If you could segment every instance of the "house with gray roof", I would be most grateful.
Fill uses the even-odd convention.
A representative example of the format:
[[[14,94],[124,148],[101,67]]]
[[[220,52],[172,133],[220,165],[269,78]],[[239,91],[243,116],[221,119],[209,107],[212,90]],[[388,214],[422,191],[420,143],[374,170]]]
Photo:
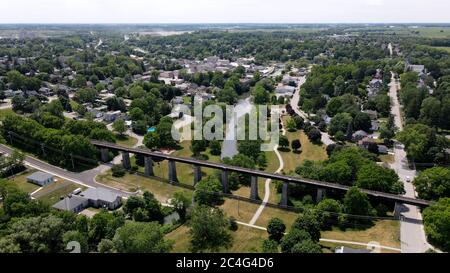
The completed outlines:
[[[38,171],[34,173],[27,177],[27,181],[31,183],[36,184],[40,186],[45,186],[50,184],[53,183],[54,179],[54,176],[44,172]]]
[[[90,207],[99,208],[103,208],[111,210],[117,209],[122,203],[122,197],[116,193],[104,188],[90,188],[77,195],[70,195],[61,200],[52,207],[56,209],[67,211],[71,211],[75,213],[79,213],[86,208]]]
[[[83,197],[82,197],[75,195],[69,195],[54,205],[53,204],[53,208],[64,211],[70,211],[76,213],[78,213],[82,211],[89,206],[89,200]]]

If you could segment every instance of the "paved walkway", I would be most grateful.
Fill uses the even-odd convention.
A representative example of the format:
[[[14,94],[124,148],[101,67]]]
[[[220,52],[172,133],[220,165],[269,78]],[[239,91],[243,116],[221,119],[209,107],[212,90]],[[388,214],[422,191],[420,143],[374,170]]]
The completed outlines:
[[[254,225],[259,218],[264,209],[269,201],[270,195],[270,184],[272,180],[270,179],[266,179],[265,184],[265,195],[263,199],[263,201],[260,205],[252,218],[249,223],[250,225]],[[278,146],[277,144],[274,148],[274,152],[275,152],[278,158],[279,162],[279,167],[275,173],[278,174],[284,169],[284,161],[281,155],[278,150]],[[282,131],[282,135],[286,135],[286,131],[283,123]]]

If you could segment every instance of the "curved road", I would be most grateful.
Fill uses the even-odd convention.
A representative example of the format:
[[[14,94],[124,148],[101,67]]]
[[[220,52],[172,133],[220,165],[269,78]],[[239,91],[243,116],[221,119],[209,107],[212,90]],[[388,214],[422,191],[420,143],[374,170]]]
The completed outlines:
[[[303,111],[302,111],[298,105],[300,98],[300,89],[302,85],[306,82],[306,76],[302,76],[297,83],[298,88],[297,86],[296,90],[291,99],[290,104],[295,113],[299,115],[301,117],[306,121],[310,120],[309,119],[307,114]],[[322,143],[326,145],[327,146],[335,143],[331,138],[329,134],[325,132],[321,132],[322,137],[321,138]]]
[[[52,174],[52,175],[60,177],[66,180],[86,187],[93,188],[106,188],[124,197],[127,197],[134,194],[132,193],[123,191],[100,184],[95,181],[95,177],[103,171],[107,170],[111,167],[107,165],[101,165],[91,170],[89,170],[79,173],[72,172],[56,166],[50,164],[35,158],[27,155],[24,160],[24,164],[35,169]],[[13,149],[0,143],[0,152],[7,154],[11,154],[13,151]]]

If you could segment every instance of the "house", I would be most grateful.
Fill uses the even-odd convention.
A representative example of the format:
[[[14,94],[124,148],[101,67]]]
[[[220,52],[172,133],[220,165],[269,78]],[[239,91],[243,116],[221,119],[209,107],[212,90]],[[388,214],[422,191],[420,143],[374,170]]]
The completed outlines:
[[[356,142],[365,138],[368,136],[368,133],[362,130],[359,130],[354,133],[353,133],[352,137],[352,141]]]
[[[424,73],[426,73],[425,66],[423,65],[415,65],[407,64],[407,71],[410,71],[415,72],[419,74]]]
[[[370,86],[370,87],[374,88],[379,89],[383,86],[383,81],[380,79],[372,79],[369,84]]]
[[[54,179],[54,176],[50,174],[43,172],[40,171],[36,172],[27,177],[27,181],[31,183],[36,184],[40,186],[45,186],[50,184],[53,183]]]
[[[365,137],[358,141],[358,146],[364,149],[368,149],[370,145],[375,144],[377,144],[375,140],[376,139],[371,138],[366,136],[367,137]]]
[[[121,111],[117,110],[119,111],[109,112],[105,113],[104,116],[104,121],[107,122],[114,122],[119,116],[120,118],[121,112]]]
[[[278,86],[275,91],[276,94],[282,96],[288,97],[292,97],[294,92],[295,92],[295,87],[291,86]]]
[[[384,145],[378,145],[378,153],[381,154],[388,154],[388,147]]]
[[[372,120],[376,120],[378,117],[378,112],[375,110],[364,110],[363,112],[369,115],[370,119]]]
[[[376,120],[372,120],[371,123],[371,130],[372,132],[377,131],[379,130],[380,126],[378,121]]]
[[[184,102],[184,100],[182,96],[175,96],[172,100],[171,102],[173,106],[174,105],[183,104]]]
[[[89,200],[89,205],[94,207],[97,208],[107,208],[111,210],[113,210],[117,208],[121,205],[121,200],[122,200],[121,196],[115,193],[110,190],[102,188],[90,188],[85,191],[81,193],[80,194],[79,196]]]
[[[110,190],[102,188],[90,188],[77,195],[70,195],[61,200],[52,207],[59,210],[67,211],[71,211],[75,213],[78,213],[88,207],[101,208],[105,208],[111,210],[117,209],[122,203],[122,197],[115,193]]]
[[[69,195],[57,203],[53,205],[53,208],[64,211],[70,211],[74,213],[78,213],[82,211],[89,206],[89,200],[86,199],[82,197],[75,195]]]

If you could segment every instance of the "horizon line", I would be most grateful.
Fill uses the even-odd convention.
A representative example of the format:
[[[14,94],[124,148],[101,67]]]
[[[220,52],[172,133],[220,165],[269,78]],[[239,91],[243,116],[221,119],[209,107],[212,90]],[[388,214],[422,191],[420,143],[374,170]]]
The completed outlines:
[[[0,22],[0,25],[247,25],[251,24],[260,25],[406,25],[417,24],[421,25],[428,24],[449,24],[450,26],[450,21],[446,22],[320,22],[322,23],[316,22],[157,22],[138,22],[134,23],[118,22]]]

